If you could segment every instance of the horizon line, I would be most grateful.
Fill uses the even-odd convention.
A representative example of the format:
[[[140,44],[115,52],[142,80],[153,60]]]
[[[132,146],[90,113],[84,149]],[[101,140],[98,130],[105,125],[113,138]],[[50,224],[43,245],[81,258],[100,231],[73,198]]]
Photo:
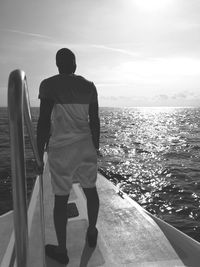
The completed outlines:
[[[99,106],[99,108],[200,108],[200,106]],[[3,104],[1,107],[0,105],[0,108],[7,108],[7,105],[4,106]],[[41,106],[31,106],[31,108],[38,108]]]

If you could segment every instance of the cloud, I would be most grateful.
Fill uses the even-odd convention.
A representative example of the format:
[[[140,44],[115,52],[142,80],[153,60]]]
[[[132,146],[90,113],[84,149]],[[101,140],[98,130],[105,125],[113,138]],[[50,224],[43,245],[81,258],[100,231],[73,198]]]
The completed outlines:
[[[159,100],[157,101],[162,100],[160,101],[165,100],[179,100],[179,101],[181,100],[194,99],[198,97],[200,97],[200,94],[198,95],[191,91],[186,91],[182,92],[174,93],[164,94],[155,95],[154,99]]]
[[[200,96],[200,92],[197,91],[197,92],[190,90],[183,90],[185,91],[174,93],[170,92],[165,94],[158,94],[151,98],[151,105],[154,106],[180,106],[184,107],[193,106],[200,106],[200,100],[199,102]]]
[[[122,61],[118,64],[111,66],[99,66],[98,72],[104,81],[99,80],[99,83],[123,83],[135,85],[139,84],[145,86],[149,88],[153,86],[159,88],[160,91],[163,88],[169,87],[171,92],[173,89],[173,87],[183,87],[194,85],[199,81],[200,73],[200,59],[186,58],[179,57],[181,58],[173,57],[175,58],[152,58],[144,60],[139,58],[136,60]]]
[[[163,100],[165,100],[169,98],[169,96],[165,94],[159,94],[161,95],[157,95],[156,98]]]
[[[124,54],[131,56],[137,57],[141,54],[138,52],[134,52],[124,49],[116,48],[108,46],[96,44],[91,44],[90,47],[97,48],[97,49],[101,49],[110,51]]]
[[[123,87],[129,85],[126,83],[119,83],[121,82],[117,83],[112,82],[114,83],[110,82],[104,83],[98,83],[97,81],[96,86],[99,87]]]
[[[187,98],[188,96],[188,95],[184,93],[176,93],[178,94],[174,94],[172,97],[172,99],[174,99]]]
[[[116,96],[106,96],[100,95],[99,98],[103,100],[116,101],[120,99],[120,97]]]
[[[181,22],[177,22],[174,27],[178,30],[183,30],[181,31],[196,29],[194,30],[199,30],[200,26],[200,24],[198,23],[191,22],[185,21],[179,21]]]
[[[133,52],[129,50],[111,47],[100,44],[82,43],[74,43],[62,41],[57,40],[52,38],[48,36],[44,36],[39,34],[25,33],[23,33],[32,36],[37,36],[42,38],[49,39],[49,41],[45,41],[45,39],[42,44],[47,48],[49,47],[54,48],[65,47],[69,47],[70,49],[74,49],[78,51],[89,52],[91,52],[93,48],[93,50],[100,50],[109,51],[126,55],[134,57],[139,57],[141,53],[137,52]]]
[[[36,33],[26,32],[18,30],[8,29],[0,29],[0,31],[5,32],[18,34],[27,36],[40,38],[49,39],[53,39],[49,36]]]

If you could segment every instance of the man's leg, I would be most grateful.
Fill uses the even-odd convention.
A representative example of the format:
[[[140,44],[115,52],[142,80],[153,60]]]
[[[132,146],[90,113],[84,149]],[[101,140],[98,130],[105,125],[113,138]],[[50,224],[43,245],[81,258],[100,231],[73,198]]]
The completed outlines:
[[[54,210],[53,209],[54,220],[54,224],[57,238],[58,242],[58,250],[61,252],[65,252],[66,250],[66,229],[68,217],[67,212],[67,205],[69,197],[69,195],[62,196],[58,195],[55,195]]]
[[[83,188],[83,190],[85,194],[87,201],[88,221],[89,219],[89,229],[91,230],[95,229],[98,215],[99,209],[99,199],[96,187],[92,187],[94,188]]]

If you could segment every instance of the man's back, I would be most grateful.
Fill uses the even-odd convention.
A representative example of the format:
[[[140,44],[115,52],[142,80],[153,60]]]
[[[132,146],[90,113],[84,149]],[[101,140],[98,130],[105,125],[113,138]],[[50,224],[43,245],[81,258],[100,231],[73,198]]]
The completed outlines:
[[[47,99],[51,100],[54,104],[51,117],[51,136],[49,146],[56,147],[62,146],[66,144],[70,144],[88,136],[91,135],[88,118],[89,110],[89,106],[93,103],[97,102],[97,92],[95,87],[93,83],[80,76],[73,74],[59,74],[46,79],[41,83],[39,97],[42,99]]]
[[[51,175],[52,189],[55,196],[53,214],[55,230],[58,242],[58,246],[51,244],[45,246],[46,255],[61,263],[66,265],[69,261],[66,244],[66,228],[68,215],[66,207],[74,178],[79,181],[85,194],[87,200],[88,218],[88,229],[86,235],[86,239],[89,246],[95,248],[97,241],[98,232],[96,225],[99,207],[99,200],[96,188],[97,170],[97,154],[99,147],[100,123],[98,112],[98,105],[97,92],[93,83],[88,81],[80,76],[74,75],[76,68],[76,61],[74,53],[70,50],[66,48],[61,48],[56,55],[56,64],[60,73],[41,82],[39,96],[40,100],[40,113],[37,128],[37,143],[39,155],[43,163],[43,158],[44,150],[48,143],[49,137],[51,135],[49,144],[48,155],[49,168]],[[43,164],[40,171],[42,171]]]

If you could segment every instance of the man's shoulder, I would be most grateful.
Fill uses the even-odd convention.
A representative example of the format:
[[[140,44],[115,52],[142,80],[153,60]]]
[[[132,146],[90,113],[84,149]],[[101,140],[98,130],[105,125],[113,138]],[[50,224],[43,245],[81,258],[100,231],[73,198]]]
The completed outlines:
[[[80,75],[74,74],[65,76],[58,74],[56,75],[54,75],[44,79],[45,80],[42,80],[41,84],[51,84],[55,82],[63,81],[63,78],[67,78],[68,82],[70,82],[74,80],[75,81],[82,83],[93,85],[94,83],[88,79],[87,79],[84,77]]]
[[[45,78],[44,81],[43,79],[41,83],[42,85],[46,85],[50,84],[55,81],[59,79],[59,75],[54,75],[52,76],[51,76],[47,78]]]
[[[58,80],[58,75],[54,75],[54,76],[49,77],[41,81],[39,91],[39,98],[53,98],[53,94],[54,94],[52,89],[54,88],[54,83],[55,85],[57,78]]]
[[[80,75],[74,75],[74,78],[78,81],[86,84],[93,85],[95,84],[91,81]]]
[[[91,91],[92,90],[93,92],[96,88],[93,82],[80,75],[73,74],[71,75],[62,75],[58,74],[47,78],[43,80],[42,81],[40,85],[40,90],[48,91],[49,92],[50,87],[52,90],[50,91],[54,90],[54,88],[59,86],[64,87],[67,85],[69,86],[76,87]]]

